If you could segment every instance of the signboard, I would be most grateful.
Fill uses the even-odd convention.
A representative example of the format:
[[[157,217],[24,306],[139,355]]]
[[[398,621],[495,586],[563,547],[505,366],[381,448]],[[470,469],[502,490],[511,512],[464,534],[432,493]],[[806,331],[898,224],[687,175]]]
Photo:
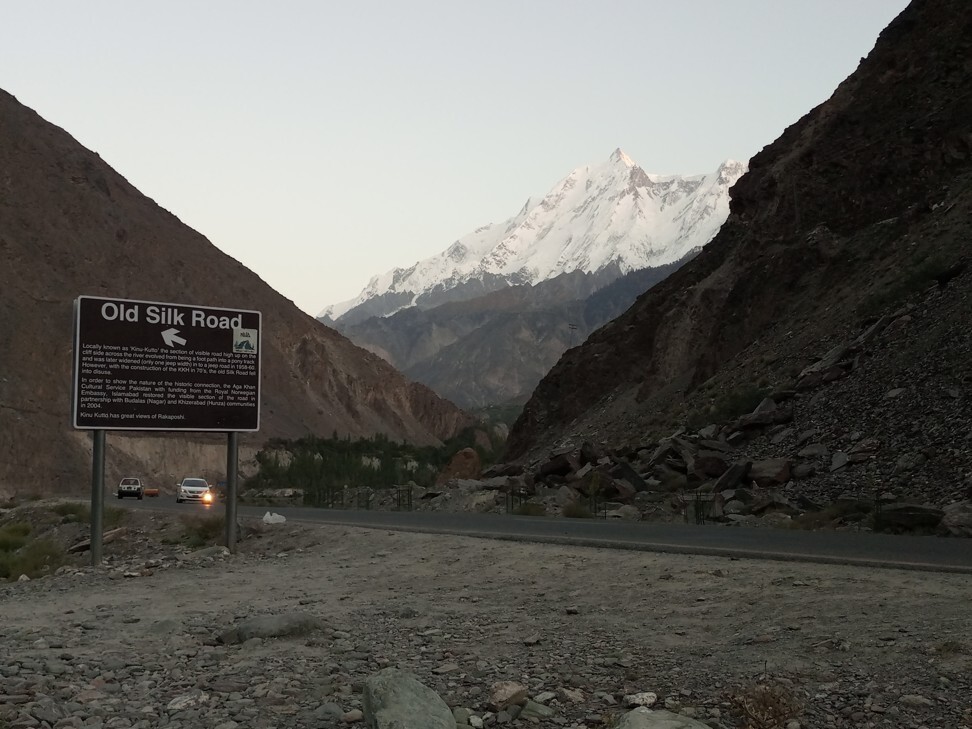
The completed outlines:
[[[200,306],[82,296],[75,301],[75,326],[72,425],[79,429],[134,430],[253,431],[259,430],[260,401],[261,313],[256,311],[220,309]]]

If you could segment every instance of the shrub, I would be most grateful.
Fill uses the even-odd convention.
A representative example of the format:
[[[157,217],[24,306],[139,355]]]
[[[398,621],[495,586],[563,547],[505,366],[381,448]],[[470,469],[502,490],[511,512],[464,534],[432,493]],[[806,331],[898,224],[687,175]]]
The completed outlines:
[[[125,508],[108,506],[104,508],[103,519],[103,527],[106,529],[113,529],[118,527],[127,519],[128,512]]]
[[[26,542],[26,537],[30,533],[31,529],[30,525],[25,523],[11,523],[0,528],[0,552],[11,552],[21,548]]]
[[[802,710],[801,704],[795,697],[791,689],[782,685],[771,685],[760,683],[741,690],[729,697],[734,711],[743,721],[742,729],[781,729]]]
[[[51,511],[62,516],[62,523],[76,522],[85,523],[90,522],[91,517],[90,506],[82,502],[62,502],[51,507]],[[103,529],[110,529],[116,528],[124,522],[128,513],[123,507],[107,506],[103,510]]]
[[[587,505],[579,502],[571,502],[564,505],[562,512],[563,516],[569,518],[593,518],[593,513]]]
[[[191,547],[201,547],[216,543],[224,535],[225,525],[224,515],[211,515],[209,516],[184,517],[182,521],[185,544]]]
[[[12,552],[22,547],[26,541],[23,537],[0,532],[0,552]]]
[[[65,563],[67,559],[67,555],[64,549],[49,540],[34,540],[15,552],[0,553],[0,579],[16,579],[25,574],[29,577],[35,578],[52,572]]]
[[[90,521],[90,509],[87,504],[80,502],[62,502],[51,507],[51,511],[63,517],[65,522],[71,521],[84,522]]]
[[[12,535],[25,537],[30,533],[32,529],[30,524],[25,522],[12,522],[0,527],[0,531]]]
[[[516,507],[513,512],[515,515],[530,516],[546,516],[546,509],[543,504],[532,502],[524,502]]]

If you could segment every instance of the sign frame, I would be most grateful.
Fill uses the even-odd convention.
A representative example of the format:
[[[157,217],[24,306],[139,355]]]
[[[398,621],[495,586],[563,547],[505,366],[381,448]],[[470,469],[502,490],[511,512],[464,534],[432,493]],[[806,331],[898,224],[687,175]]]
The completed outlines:
[[[262,312],[248,309],[235,309],[179,303],[82,295],[74,300],[73,365],[71,396],[71,424],[77,430],[163,431],[182,432],[256,432],[260,429],[262,390]],[[92,374],[82,374],[82,355],[85,346],[105,346],[91,329],[91,324],[83,325],[81,316],[91,319],[90,306],[99,306],[103,318],[108,304],[114,305],[112,319],[105,319],[104,327],[114,330],[105,337],[112,340],[110,348],[127,347],[126,351],[144,346],[132,343],[157,335],[158,343],[153,351],[176,355],[181,351],[200,353],[189,359],[198,368],[200,354],[237,355],[236,349],[245,352],[247,341],[236,347],[235,336],[251,337],[256,329],[256,353],[246,356],[255,358],[255,374],[218,376],[209,374],[201,378],[199,387],[218,387],[229,379],[240,380],[255,388],[255,405],[239,406],[235,423],[215,424],[213,418],[226,417],[232,412],[227,405],[196,403],[183,405],[196,411],[188,424],[182,425],[159,413],[143,416],[137,423],[119,416],[119,425],[108,422],[91,423],[91,417],[81,417],[81,387],[94,379]],[[181,349],[187,345],[186,337],[201,338],[206,330],[210,345],[213,338],[222,339],[224,330],[229,341],[225,350],[221,348]],[[153,373],[142,373],[140,384],[159,386],[162,381]],[[157,406],[173,411],[176,406],[170,403],[168,391],[165,395],[153,394],[154,399],[164,398],[166,402]],[[203,408],[210,409],[208,421],[199,414]],[[133,327],[129,335],[119,335],[128,326]],[[151,412],[151,408],[139,407],[138,412]],[[244,322],[251,326],[255,317],[256,326],[241,327]],[[143,312],[148,322],[139,321]],[[229,367],[224,356],[222,367]],[[241,326],[226,326],[238,322]]]

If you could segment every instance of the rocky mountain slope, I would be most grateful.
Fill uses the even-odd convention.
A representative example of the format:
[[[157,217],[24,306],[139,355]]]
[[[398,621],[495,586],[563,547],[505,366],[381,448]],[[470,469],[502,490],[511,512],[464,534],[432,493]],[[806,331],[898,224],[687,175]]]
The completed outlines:
[[[810,476],[809,494],[832,498],[847,490],[870,495],[890,491],[938,503],[962,497],[972,465],[968,403],[972,392],[972,270],[967,266],[972,208],[972,61],[972,5],[955,0],[913,2],[880,36],[872,52],[834,93],[750,161],[750,170],[732,189],[731,214],[719,234],[696,259],[639,298],[632,308],[566,354],[538,386],[511,434],[508,456],[530,462],[546,459],[551,450],[577,448],[585,439],[603,448],[645,452],[644,465],[697,474],[693,486],[712,476],[695,470],[693,453],[706,438],[733,450],[730,460],[779,459],[775,483],[799,495]],[[687,427],[688,446],[654,463],[651,455],[677,427]]]
[[[360,346],[377,353],[407,375],[463,407],[477,408],[493,404],[524,403],[540,380],[568,348],[579,344],[593,331],[628,308],[639,295],[678,268],[683,261],[630,272],[604,286],[602,277],[574,270],[535,285],[511,286],[471,300],[444,304],[427,310],[412,306],[387,317],[373,317],[345,327],[343,320],[334,325]]]
[[[0,479],[0,492],[40,493],[83,489],[90,478],[89,436],[69,429],[73,299],[82,294],[262,310],[264,329],[262,431],[241,441],[251,448],[272,437],[294,437],[305,433],[367,435],[380,432],[395,438],[430,444],[452,435],[469,421],[464,413],[423,386],[408,381],[383,360],[352,345],[346,338],[308,317],[251,272],[139,192],[104,161],[5,92],[0,92],[0,303]],[[108,478],[127,471],[163,481],[201,471],[221,472],[225,463],[220,438],[109,436]]]
[[[325,309],[324,318],[362,347],[378,354],[408,375],[466,408],[523,402],[562,353],[628,307],[640,293],[669,274],[710,240],[728,214],[728,188],[744,170],[743,164],[729,161],[709,175],[690,177],[648,175],[619,149],[604,164],[576,169],[539,201],[528,201],[518,215],[501,224],[486,226],[458,241],[441,254],[374,279],[356,299]]]
[[[374,278],[356,298],[325,308],[319,316],[323,321],[342,320],[347,326],[372,316],[387,316],[412,305],[427,309],[446,302],[466,300],[509,286],[535,285],[566,273],[580,272],[591,275],[601,285],[631,271],[670,264],[710,241],[728,214],[728,189],[745,170],[745,164],[729,160],[711,174],[692,176],[661,176],[647,173],[618,148],[607,162],[575,169],[541,198],[530,198],[516,216],[498,224],[489,224],[454,242],[443,252],[404,269],[400,267]]]

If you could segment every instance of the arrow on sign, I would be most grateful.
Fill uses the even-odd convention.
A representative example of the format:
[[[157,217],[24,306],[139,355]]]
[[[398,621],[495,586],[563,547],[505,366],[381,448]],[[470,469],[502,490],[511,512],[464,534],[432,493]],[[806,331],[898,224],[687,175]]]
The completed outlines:
[[[162,336],[166,345],[171,347],[177,345],[186,345],[187,340],[179,336],[178,337],[179,331],[173,327],[162,332]]]

